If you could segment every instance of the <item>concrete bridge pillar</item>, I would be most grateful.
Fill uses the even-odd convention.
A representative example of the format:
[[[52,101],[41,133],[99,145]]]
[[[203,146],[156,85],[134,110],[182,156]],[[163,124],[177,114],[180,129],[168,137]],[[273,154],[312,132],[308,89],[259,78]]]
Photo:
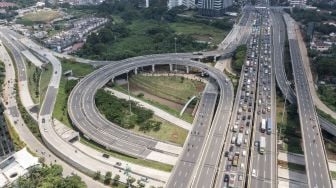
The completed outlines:
[[[186,66],[186,73],[189,74],[189,70],[190,72],[189,67],[189,66]]]
[[[152,72],[155,72],[155,65],[153,63],[152,68]]]
[[[134,74],[137,75],[138,73],[138,68],[135,68],[134,70]]]
[[[112,84],[114,82],[114,78],[116,77],[112,77],[111,80]]]
[[[173,72],[173,64],[169,64],[170,73],[171,72]]]

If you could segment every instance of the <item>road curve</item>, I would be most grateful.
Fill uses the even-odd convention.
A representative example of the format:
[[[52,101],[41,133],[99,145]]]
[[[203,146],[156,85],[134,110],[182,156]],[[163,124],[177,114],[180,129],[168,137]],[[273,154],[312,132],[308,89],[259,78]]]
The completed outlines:
[[[157,148],[154,148],[159,141],[132,133],[105,119],[97,110],[94,103],[94,97],[97,90],[105,85],[108,81],[117,76],[135,69],[135,68],[154,65],[176,64],[181,65],[195,67],[207,72],[208,72],[211,77],[215,79],[220,86],[222,93],[220,100],[225,101],[224,90],[231,90],[231,84],[225,84],[227,79],[220,71],[201,63],[190,60],[188,55],[186,56],[174,55],[170,54],[168,55],[157,55],[126,59],[112,64],[107,65],[93,72],[80,81],[72,91],[69,97],[68,103],[69,109],[69,115],[74,125],[87,137],[109,149],[114,150],[129,155],[140,158],[145,158],[152,152],[156,152]]]

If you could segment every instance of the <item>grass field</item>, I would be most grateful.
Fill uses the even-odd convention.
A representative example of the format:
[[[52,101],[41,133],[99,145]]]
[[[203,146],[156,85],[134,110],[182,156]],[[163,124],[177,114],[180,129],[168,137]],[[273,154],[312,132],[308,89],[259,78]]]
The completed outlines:
[[[42,10],[40,11],[39,11],[28,13],[22,16],[21,19],[22,20],[24,20],[33,22],[44,23],[49,22],[53,20],[62,16],[62,14],[60,12],[52,10]]]
[[[201,82],[187,79],[182,77],[169,76],[148,76],[136,75],[131,77],[130,82],[131,85],[135,85],[150,93],[154,95],[168,100],[176,103],[184,105],[192,96],[198,96],[200,91],[201,93],[206,85]]]
[[[46,94],[49,83],[52,75],[53,71],[52,65],[49,63],[46,68],[42,71],[40,80],[39,84],[40,90],[40,101],[42,102],[44,99],[45,94]]]
[[[222,30],[205,24],[189,22],[178,22],[174,23],[169,23],[170,27],[175,30],[177,34],[190,34],[196,39],[200,41],[205,41],[210,42],[213,44],[217,45],[224,39],[227,34],[227,32]]]

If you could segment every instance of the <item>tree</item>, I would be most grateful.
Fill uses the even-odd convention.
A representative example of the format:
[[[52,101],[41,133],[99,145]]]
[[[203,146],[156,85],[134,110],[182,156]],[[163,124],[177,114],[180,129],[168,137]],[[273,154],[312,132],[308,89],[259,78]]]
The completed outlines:
[[[119,184],[120,176],[121,175],[116,174],[113,179],[112,184],[113,186],[117,186]]]
[[[104,180],[104,184],[109,185],[111,183],[112,177],[112,173],[110,172],[106,172]]]
[[[99,171],[98,171],[94,174],[93,179],[95,180],[99,180],[101,176],[101,172]]]

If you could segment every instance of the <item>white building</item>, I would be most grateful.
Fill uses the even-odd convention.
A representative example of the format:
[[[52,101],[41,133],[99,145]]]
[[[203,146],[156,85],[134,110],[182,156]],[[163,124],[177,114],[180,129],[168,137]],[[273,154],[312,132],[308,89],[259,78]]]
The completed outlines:
[[[233,5],[233,0],[199,0],[197,5],[198,7],[199,13],[204,16],[215,17],[223,16],[227,9],[229,7]]]
[[[170,9],[174,7],[181,6],[182,4],[182,0],[168,0],[168,6],[167,4],[168,8],[169,9]]]
[[[33,155],[28,152],[26,148],[23,148],[23,149],[15,153],[11,156],[4,160],[0,163],[0,187],[3,187],[12,183],[16,181],[19,177],[27,174],[31,168],[32,168],[41,164],[38,161],[38,157],[34,157]]]
[[[297,7],[301,7],[306,6],[307,0],[289,0],[290,6]]]

